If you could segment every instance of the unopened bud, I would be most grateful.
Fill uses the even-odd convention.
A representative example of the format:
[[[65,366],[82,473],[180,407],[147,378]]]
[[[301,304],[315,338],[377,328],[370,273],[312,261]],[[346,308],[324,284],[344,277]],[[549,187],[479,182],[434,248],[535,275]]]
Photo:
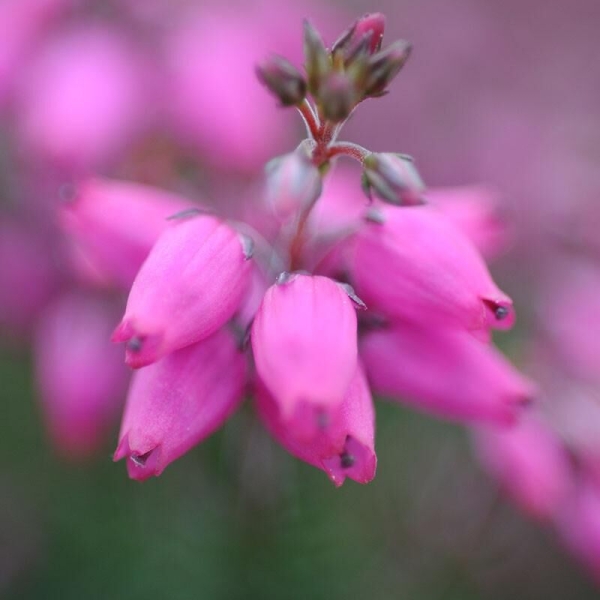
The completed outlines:
[[[366,48],[369,54],[373,54],[380,49],[384,33],[385,23],[385,17],[380,13],[370,13],[365,15],[357,20],[351,27],[342,34],[334,44],[332,48],[332,53],[343,52],[346,58],[355,53],[357,47],[362,45],[366,41]]]
[[[306,82],[303,76],[298,69],[285,58],[278,56],[272,56],[257,67],[256,72],[259,79],[269,90],[270,92],[278,98],[283,106],[291,106],[296,105],[302,102],[306,94]]]
[[[404,40],[399,40],[384,50],[373,55],[369,61],[364,88],[365,95],[370,96],[379,95],[385,92],[387,87],[403,67],[410,55],[412,47],[410,43]]]
[[[310,22],[304,20],[304,43],[305,67],[308,78],[308,89],[312,94],[316,94],[325,76],[331,71],[331,62],[329,54],[320,35]]]
[[[404,155],[392,153],[371,153],[364,161],[363,181],[365,190],[370,197],[371,190],[383,200],[395,205],[414,205],[423,203],[422,194],[425,187],[412,159]]]
[[[325,119],[334,122],[340,122],[347,118],[359,99],[356,87],[353,80],[344,73],[332,72],[327,77],[322,83],[318,91],[318,98],[323,115]]]
[[[322,182],[318,169],[312,162],[305,152],[299,150],[273,160],[268,163],[266,167],[267,180],[266,195],[267,202],[276,216],[282,220],[286,220],[294,214],[311,205],[321,194]]]

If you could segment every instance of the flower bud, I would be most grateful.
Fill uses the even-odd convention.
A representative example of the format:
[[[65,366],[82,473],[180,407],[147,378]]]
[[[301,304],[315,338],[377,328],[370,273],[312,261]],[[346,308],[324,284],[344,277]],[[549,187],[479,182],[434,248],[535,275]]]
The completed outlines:
[[[122,362],[120,352],[109,341],[110,332],[114,322],[114,314],[104,303],[80,294],[71,293],[62,296],[47,309],[40,322],[36,332],[34,351],[36,381],[40,396],[41,406],[47,428],[54,446],[61,455],[71,459],[87,458],[101,447],[120,409],[125,395],[128,373]]]
[[[322,186],[322,179],[318,169],[312,162],[307,154],[300,149],[284,156],[274,159],[267,164],[266,169],[267,180],[266,193],[267,202],[273,212],[280,220],[284,221],[313,204],[321,194]]]
[[[368,306],[395,320],[409,320],[432,325],[451,325],[473,331],[487,332],[490,328],[507,329],[513,325],[515,319],[511,299],[496,286],[482,258],[469,240],[433,207],[425,205],[417,207],[380,207],[383,223],[367,222],[357,234],[353,267],[354,282],[358,293]]]
[[[140,270],[131,288],[124,317],[112,336],[114,342],[126,342],[126,363],[134,369],[150,364],[170,352],[206,338],[226,323],[236,312],[246,292],[251,275],[251,266],[245,255],[239,234],[220,220],[206,215],[198,215],[174,221],[159,238]]]
[[[161,233],[169,226],[168,217],[192,205],[190,201],[173,194],[147,186],[123,181],[103,179],[89,179],[78,186],[73,200],[64,204],[59,215],[61,225],[70,238],[75,256],[84,261],[93,272],[99,274],[102,280],[128,288],[132,283],[143,262]]]
[[[332,72],[323,78],[318,90],[318,100],[324,119],[336,123],[345,120],[350,114],[359,99],[357,91],[353,82],[346,74],[337,72]]]
[[[304,20],[304,44],[305,64],[308,80],[308,89],[312,94],[316,96],[323,80],[327,74],[331,71],[331,62],[329,54],[320,35],[310,22]]]
[[[372,189],[378,197],[390,203],[398,205],[414,205],[423,203],[422,195],[425,187],[411,158],[404,155],[393,153],[371,153],[365,158],[364,163],[363,185],[366,193],[370,198]]]
[[[119,437],[119,444],[113,460],[127,459],[127,468],[130,478],[142,481],[152,476],[159,476],[166,467],[220,427],[237,407],[242,398],[245,384],[246,368],[244,357],[237,348],[232,335],[226,330],[220,330],[209,338],[172,353],[161,360],[137,372],[134,376],[128,397]]]
[[[376,96],[384,94],[388,86],[402,68],[409,58],[412,46],[409,42],[403,40],[399,40],[382,51],[372,56],[369,61],[363,88],[365,96]]]
[[[355,371],[357,358],[357,321],[354,307],[346,292],[339,284],[325,277],[295,274],[268,289],[252,326],[251,338],[257,372],[278,405],[283,419],[288,422],[303,411],[312,412],[314,417],[311,427],[315,426],[342,402]],[[307,437],[315,432],[307,431]]]
[[[326,472],[332,482],[338,487],[342,485],[347,477],[364,484],[372,480],[375,475],[377,460],[374,448],[375,415],[371,395],[362,368],[358,364],[355,373],[341,404],[331,415],[331,420],[320,429],[315,437],[307,442],[282,416],[277,403],[263,386],[258,386],[256,398],[259,415],[276,440],[294,456]]]
[[[377,330],[370,332],[363,337],[360,350],[370,382],[375,392],[439,417],[468,423],[479,422],[506,424],[514,421],[521,407],[531,399],[535,392],[535,387],[523,376],[494,347],[484,343],[465,332],[406,323],[387,330]]]
[[[291,106],[299,104],[303,101],[306,94],[306,81],[298,69],[285,58],[278,56],[274,56],[269,59],[258,66],[256,70],[259,80],[268,88],[271,93],[277,97],[283,106]]]
[[[348,29],[343,33],[333,45],[331,52],[335,55],[342,53],[345,60],[346,66],[357,55],[372,55],[380,49],[384,33],[385,23],[385,17],[380,13],[366,14],[360,18]]]

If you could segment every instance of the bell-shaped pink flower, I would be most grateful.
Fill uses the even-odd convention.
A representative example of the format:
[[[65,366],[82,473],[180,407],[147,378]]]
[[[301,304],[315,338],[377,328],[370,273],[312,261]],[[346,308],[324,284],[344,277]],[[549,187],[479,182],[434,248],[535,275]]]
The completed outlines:
[[[118,413],[124,399],[128,376],[118,349],[111,344],[109,339],[115,313],[104,303],[76,292],[60,297],[45,313],[37,329],[35,340],[35,373],[40,395],[42,410],[50,436],[57,451],[69,458],[77,459],[86,457],[99,449]]]
[[[467,422],[512,423],[522,405],[530,400],[536,391],[534,385],[516,370],[499,351],[461,330],[417,326],[413,324],[404,324],[388,330],[376,330],[364,335],[359,349],[374,392],[394,399],[415,408],[443,418]]]
[[[356,370],[342,402],[333,412],[329,422],[323,424],[315,436],[309,440],[305,439],[302,433],[298,433],[290,423],[283,417],[280,404],[276,402],[263,385],[257,385],[256,402],[260,417],[277,441],[296,457],[326,472],[332,482],[338,487],[342,485],[347,476],[360,483],[368,483],[375,475],[377,460],[374,448],[375,415],[372,399],[367,382],[361,367],[357,365]]]
[[[356,369],[357,359],[357,321],[354,307],[346,291],[337,283],[327,277],[293,274],[280,277],[280,282],[269,288],[256,315],[251,332],[251,338],[257,372],[278,405],[284,422],[293,419],[304,422],[303,413],[312,412],[313,417],[306,435],[311,436],[313,428],[342,402]]]
[[[93,273],[94,278],[129,288],[141,266],[159,236],[170,224],[168,217],[194,205],[189,201],[171,193],[147,186],[123,181],[103,179],[88,179],[76,187],[73,199],[62,207],[59,217],[61,225],[68,236],[71,244],[72,257],[78,267],[85,265],[86,269],[82,274],[89,280],[89,272]]]
[[[560,439],[541,418],[533,415],[527,415],[511,428],[483,427],[476,428],[474,437],[478,455],[485,468],[497,479],[501,486],[523,510],[533,517],[541,519],[547,519],[555,516],[568,496],[571,484],[571,470],[566,451]]]
[[[114,456],[115,461],[126,458],[129,477],[142,481],[152,476],[159,476],[166,467],[220,427],[237,407],[242,399],[246,380],[246,361],[228,330],[223,329],[206,339],[170,354],[161,360],[137,372],[132,380],[120,432],[119,444]]]
[[[144,125],[144,120],[149,114],[147,107],[147,76],[139,58],[127,42],[118,32],[93,26],[80,28],[64,34],[45,47],[33,66],[23,86],[18,104],[19,113],[18,128],[27,148],[45,160],[50,160],[65,168],[88,169],[111,163]]]
[[[596,582],[600,585],[600,489],[596,483],[583,476],[580,482],[556,519],[557,530],[572,554],[582,562]]]
[[[29,56],[39,43],[46,30],[60,13],[71,4],[71,0],[5,0],[0,3],[0,108],[3,108],[4,103],[14,90],[16,80],[25,70],[25,65]]]
[[[387,207],[378,209],[377,222],[368,221],[357,234],[353,270],[357,292],[370,308],[378,310],[392,318],[415,320],[424,324],[451,324],[475,331],[480,330],[486,331],[490,328],[508,329],[515,322],[512,301],[494,283],[482,258],[470,241],[432,206],[415,207]]]
[[[0,329],[16,335],[29,333],[35,322],[57,286],[59,280],[58,271],[53,263],[50,251],[51,247],[40,231],[13,220],[5,219],[0,224]]]
[[[126,342],[126,363],[134,369],[150,364],[170,352],[206,338],[224,325],[237,311],[247,290],[251,276],[251,264],[245,240],[227,224],[212,216],[197,214],[175,219],[159,238],[140,270],[131,288],[124,317],[112,336],[114,342]]]

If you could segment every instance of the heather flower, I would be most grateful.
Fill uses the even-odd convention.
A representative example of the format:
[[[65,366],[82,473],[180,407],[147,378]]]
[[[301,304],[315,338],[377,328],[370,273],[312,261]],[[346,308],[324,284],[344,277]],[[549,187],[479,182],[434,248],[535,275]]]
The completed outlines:
[[[158,237],[171,224],[166,218],[194,205],[189,201],[170,193],[146,186],[129,182],[103,179],[89,179],[80,183],[74,191],[73,199],[65,203],[60,214],[60,224],[70,240],[73,260],[77,264],[86,266],[86,272],[95,274],[95,278],[125,287],[130,287],[136,275]]]
[[[126,458],[129,477],[140,481],[161,474],[166,467],[217,429],[237,407],[242,399],[245,385],[246,363],[231,334],[226,330],[221,330],[206,339],[170,354],[161,360],[135,373],[129,392],[119,438],[119,444],[114,456],[115,461]]]
[[[391,329],[380,329],[369,332],[362,339],[360,351],[370,381],[375,392],[418,409],[446,418],[466,422],[482,422],[503,424],[514,423],[522,406],[530,401],[536,392],[535,387],[510,364],[503,355],[493,347],[460,330],[407,323],[397,324]]]
[[[394,319],[408,319],[433,325],[451,324],[475,331],[492,328],[505,329],[515,323],[512,302],[494,283],[483,260],[472,243],[441,214],[431,206],[414,207],[388,207],[380,209],[377,221],[370,219],[356,235],[353,275],[357,291],[369,307],[380,311]]]
[[[264,387],[259,385],[256,396],[259,415],[276,440],[296,457],[326,472],[333,483],[339,488],[347,477],[364,484],[372,480],[375,474],[377,460],[374,448],[374,409],[369,388],[361,366],[357,365],[353,378],[340,405],[332,412],[330,422],[324,423],[315,436],[308,440],[286,421],[278,404]]]
[[[114,322],[114,311],[99,299],[73,292],[63,295],[47,308],[36,330],[34,351],[36,383],[39,390],[42,410],[49,435],[57,451],[62,455],[72,459],[84,458],[96,452],[102,445],[122,405],[126,389],[128,374],[118,350],[109,341],[110,332]]]
[[[562,441],[540,416],[527,415],[515,427],[505,428],[481,427],[475,430],[474,437],[476,450],[482,463],[520,507],[531,516],[541,519],[553,518],[559,511],[571,492],[571,467]]]
[[[251,339],[257,373],[278,405],[284,420],[289,421],[309,409],[313,416],[309,424],[307,435],[312,434],[315,427],[341,404],[356,369],[357,359],[357,326],[356,311],[346,291],[334,281],[325,277],[294,274],[283,278],[267,291],[252,326]]]
[[[20,113],[19,128],[25,143],[32,152],[65,168],[85,170],[108,164],[121,152],[143,125],[143,91],[146,77],[139,59],[131,48],[116,32],[95,27],[77,29],[48,45],[33,64],[18,104]]]
[[[137,368],[150,364],[170,352],[206,338],[224,325],[239,308],[250,281],[251,269],[241,236],[227,224],[212,216],[197,214],[177,217],[159,238],[140,270],[132,286],[123,319],[113,334],[113,342],[126,342],[126,361],[129,366]]]

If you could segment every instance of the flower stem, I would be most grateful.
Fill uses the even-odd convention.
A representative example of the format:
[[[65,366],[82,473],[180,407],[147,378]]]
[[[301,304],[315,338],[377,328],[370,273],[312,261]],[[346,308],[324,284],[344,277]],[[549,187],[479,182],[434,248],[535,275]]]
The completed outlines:
[[[303,119],[308,135],[314,140],[318,140],[320,135],[320,129],[321,129],[318,117],[308,100],[304,98],[304,101],[296,107]]]
[[[357,144],[346,142],[338,142],[329,146],[327,156],[329,159],[339,155],[343,155],[348,156],[362,163],[364,160],[371,152],[367,149]]]

